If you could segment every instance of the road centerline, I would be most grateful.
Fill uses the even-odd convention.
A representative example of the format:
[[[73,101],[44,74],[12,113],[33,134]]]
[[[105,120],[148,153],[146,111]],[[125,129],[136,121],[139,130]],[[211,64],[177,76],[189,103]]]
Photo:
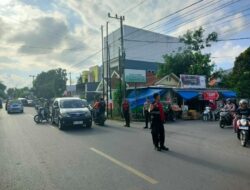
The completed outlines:
[[[89,149],[91,150],[97,154],[109,160],[119,166],[135,175],[139,177],[152,184],[157,184],[158,182],[158,181],[150,177],[135,169],[131,167],[126,164],[121,162],[114,158],[108,155],[103,152],[96,149],[92,147],[92,148]]]

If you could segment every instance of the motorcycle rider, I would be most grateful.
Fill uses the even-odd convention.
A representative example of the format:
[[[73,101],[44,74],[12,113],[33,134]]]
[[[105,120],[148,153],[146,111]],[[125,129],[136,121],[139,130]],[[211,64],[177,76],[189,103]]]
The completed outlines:
[[[94,114],[94,118],[98,117],[99,115],[100,107],[100,103],[99,99],[96,99],[96,101],[93,106]]]
[[[164,150],[168,151],[169,150],[168,148],[164,146],[165,138],[165,134],[164,125],[165,117],[162,103],[160,103],[160,95],[157,93],[153,94],[154,100],[150,106],[150,113],[152,117],[151,128],[152,128],[151,131],[154,147],[155,145],[155,149],[159,151]],[[160,143],[160,147],[159,145]]]
[[[236,106],[230,98],[229,97],[226,101],[226,105],[224,106],[223,110],[226,111],[230,112],[231,114],[235,114],[234,113],[236,110]]]
[[[126,124],[125,123],[124,127],[130,127],[130,107],[129,103],[127,99],[124,99],[124,102],[122,104],[122,110],[123,114]]]
[[[211,117],[214,121],[215,119],[215,112],[217,108],[216,102],[214,100],[210,100],[209,103],[208,107],[209,106],[211,110],[211,114],[210,112],[211,116]]]
[[[239,106],[239,107],[236,112],[236,116],[234,120],[234,125],[235,123],[234,128],[234,129],[236,133],[239,126],[237,125],[237,121],[239,118],[240,120],[242,116],[250,117],[250,109],[248,107],[248,101],[244,99],[242,99],[241,101],[240,99]]]
[[[106,104],[103,98],[100,98],[99,105],[99,114],[104,114],[106,109]]]

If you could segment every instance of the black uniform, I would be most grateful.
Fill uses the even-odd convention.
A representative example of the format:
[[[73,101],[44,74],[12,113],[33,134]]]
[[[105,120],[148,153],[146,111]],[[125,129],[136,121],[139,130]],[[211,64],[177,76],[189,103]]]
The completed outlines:
[[[250,116],[250,109],[248,108],[244,109],[240,108],[238,108],[236,112],[236,113],[238,116],[242,116],[242,115],[247,117]]]
[[[160,144],[160,147],[164,147],[165,137],[165,132],[163,122],[161,119],[160,115],[160,111],[158,107],[154,106],[153,111],[152,109],[150,113],[151,115],[151,132],[154,146],[157,148]],[[155,103],[156,102],[151,103],[154,105]]]

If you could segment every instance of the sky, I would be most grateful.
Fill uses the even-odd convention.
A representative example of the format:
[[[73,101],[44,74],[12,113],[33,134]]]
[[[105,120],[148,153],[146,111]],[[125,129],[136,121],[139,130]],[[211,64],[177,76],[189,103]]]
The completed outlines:
[[[51,69],[62,68],[72,73],[72,80],[74,84],[82,71],[87,69],[91,66],[101,64],[101,54],[97,53],[101,48],[101,34],[100,27],[109,20],[111,32],[119,27],[119,21],[114,19],[109,19],[107,13],[116,14],[125,16],[124,24],[160,33],[177,37],[181,36],[188,30],[193,30],[201,26],[205,28],[207,34],[214,31],[218,32],[218,38],[226,41],[217,42],[205,50],[207,53],[211,53],[212,60],[218,68],[228,69],[233,67],[234,59],[243,51],[250,46],[250,40],[228,40],[237,38],[250,37],[250,0],[244,0],[165,0],[67,0],[0,0],[0,79],[8,88],[13,87],[19,88],[26,86],[32,87],[32,77],[29,75],[37,75],[43,71],[47,71]]]

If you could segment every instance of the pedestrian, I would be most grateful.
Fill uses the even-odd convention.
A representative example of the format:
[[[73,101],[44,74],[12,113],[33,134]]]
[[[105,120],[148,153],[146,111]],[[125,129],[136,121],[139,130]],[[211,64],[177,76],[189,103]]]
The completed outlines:
[[[130,108],[129,103],[125,98],[124,101],[122,105],[122,109],[123,115],[125,119],[126,124],[124,126],[126,127],[130,127],[130,113],[129,112]]]
[[[159,151],[163,150],[168,151],[169,149],[164,145],[165,141],[165,134],[164,125],[165,117],[162,103],[160,103],[160,95],[157,93],[153,94],[154,100],[150,106],[150,113],[152,118],[151,123],[151,130],[152,138],[155,149]]]
[[[150,121],[150,116],[149,112],[150,106],[150,102],[149,98],[146,98],[146,100],[143,107],[143,111],[145,119],[145,125],[144,129],[148,128],[148,124]]]

